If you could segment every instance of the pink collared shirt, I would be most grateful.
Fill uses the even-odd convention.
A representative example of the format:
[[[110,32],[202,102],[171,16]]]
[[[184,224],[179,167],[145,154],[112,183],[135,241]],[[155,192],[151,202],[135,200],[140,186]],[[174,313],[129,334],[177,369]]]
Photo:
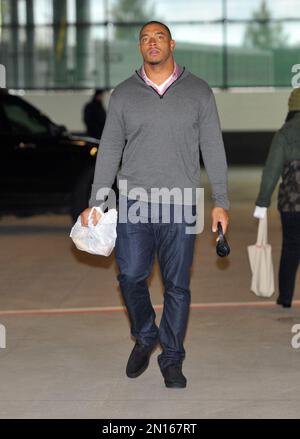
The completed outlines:
[[[179,68],[178,64],[174,61],[174,68],[173,72],[170,76],[170,77],[165,80],[163,84],[158,85],[151,81],[146,74],[145,70],[143,65],[141,69],[141,73],[142,77],[146,83],[156,89],[157,92],[161,95],[165,92],[168,87],[178,78],[179,74]]]

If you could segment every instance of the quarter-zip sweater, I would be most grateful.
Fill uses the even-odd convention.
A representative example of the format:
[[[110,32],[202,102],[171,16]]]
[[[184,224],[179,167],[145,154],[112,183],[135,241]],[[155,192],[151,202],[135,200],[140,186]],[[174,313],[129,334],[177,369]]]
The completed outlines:
[[[163,94],[166,89],[177,79],[180,73],[179,67],[177,63],[174,62],[174,68],[172,73],[162,84],[158,85],[151,81],[146,74],[143,64],[141,68],[140,68],[138,72],[142,78],[143,78],[146,83],[156,89],[159,93],[159,94]]]
[[[147,198],[140,197],[141,201],[152,201],[151,195],[157,189],[166,188],[171,190],[178,187],[184,194],[184,189],[191,188],[193,192],[193,205],[196,201],[196,189],[201,187],[200,172],[200,149],[212,191],[212,199],[216,207],[229,208],[227,189],[227,163],[217,109],[213,92],[206,82],[179,65],[179,76],[161,95],[152,87],[147,84],[137,71],[130,77],[116,86],[111,95],[108,108],[106,121],[100,141],[96,162],[93,185],[89,202],[90,207],[100,205],[105,199],[96,194],[102,188],[111,188],[116,176],[120,194],[128,197],[128,192],[135,188],[143,188],[147,194]],[[182,204],[190,204],[190,199],[186,202],[183,196]]]

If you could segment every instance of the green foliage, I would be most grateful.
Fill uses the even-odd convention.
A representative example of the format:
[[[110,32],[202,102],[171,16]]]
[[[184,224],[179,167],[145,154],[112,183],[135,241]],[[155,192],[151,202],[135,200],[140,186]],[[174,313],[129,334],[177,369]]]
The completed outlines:
[[[143,0],[118,0],[118,1],[112,10],[112,16],[114,21],[120,23],[137,22],[141,22],[143,23],[148,21],[155,20],[155,14],[153,5],[147,6],[147,1]],[[115,39],[127,40],[131,40],[138,41],[139,31],[141,26],[120,26],[116,28],[115,35]]]
[[[283,30],[282,23],[275,23],[271,21],[272,18],[270,9],[268,7],[266,0],[263,0],[258,10],[254,11],[252,16],[254,20],[258,20],[260,21],[255,21],[248,24],[244,37],[244,45],[247,47],[255,47],[263,49],[268,49],[272,48],[285,47],[288,42],[288,36]]]

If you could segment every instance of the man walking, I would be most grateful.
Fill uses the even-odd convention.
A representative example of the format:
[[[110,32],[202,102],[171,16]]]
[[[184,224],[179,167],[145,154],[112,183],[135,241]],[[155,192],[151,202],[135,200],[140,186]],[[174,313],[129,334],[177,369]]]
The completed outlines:
[[[92,207],[104,202],[104,196],[97,196],[102,189],[111,187],[117,174],[120,194],[119,205],[125,201],[128,210],[140,202],[149,207],[158,199],[153,196],[162,188],[183,190],[190,188],[195,192],[200,186],[200,147],[212,190],[214,206],[212,210],[212,231],[217,231],[217,222],[221,221],[224,233],[228,225],[227,164],[217,110],[213,93],[208,84],[175,62],[173,55],[175,44],[168,27],[162,23],[151,20],[141,28],[139,38],[139,49],[144,61],[142,67],[115,88],[110,99],[105,127],[100,142],[89,206],[81,215],[82,224],[87,226],[87,219]],[[158,203],[158,213],[146,213],[142,222],[123,222],[118,218],[115,254],[119,270],[118,279],[130,321],[131,333],[136,341],[127,363],[126,372],[128,377],[134,378],[142,374],[147,368],[151,354],[159,342],[163,350],[157,359],[166,387],[186,387],[187,380],[182,371],[182,363],[186,355],[183,344],[187,326],[190,301],[190,270],[194,251],[195,233],[186,233],[187,220],[176,221],[177,210],[188,208],[194,216],[196,209],[196,198],[194,194],[190,200],[170,202],[170,217],[168,222],[163,221],[163,203]],[[152,306],[146,281],[152,269],[155,251],[157,254],[164,285],[164,304],[162,317],[158,328],[155,322],[155,312]],[[101,214],[93,210],[94,225],[100,219]],[[144,190],[139,198],[133,195],[137,188]]]

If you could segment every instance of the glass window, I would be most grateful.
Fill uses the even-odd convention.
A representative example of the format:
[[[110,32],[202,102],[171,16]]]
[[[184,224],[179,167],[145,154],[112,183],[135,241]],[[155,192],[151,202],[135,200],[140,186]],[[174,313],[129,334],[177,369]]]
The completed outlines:
[[[0,130],[1,134],[6,133],[8,131],[7,126],[7,122],[5,116],[1,107],[0,108]]]
[[[283,22],[259,23],[253,24],[253,22],[235,23],[228,24],[227,41],[227,69],[228,86],[290,86],[292,74],[291,69],[292,65],[296,64],[299,58],[300,38],[300,26],[294,23],[281,21]]]
[[[262,14],[262,9],[265,9],[270,16],[270,18],[276,18],[274,19],[290,17],[296,18],[300,18],[299,0],[231,0],[227,0],[227,14],[228,18],[233,19],[250,19],[254,18],[254,13],[260,17],[259,10]]]
[[[53,19],[53,1],[51,0],[34,0],[33,6],[34,12],[34,20],[36,25],[41,25],[48,24],[52,23]]]
[[[47,123],[42,120],[35,115],[30,109],[16,102],[10,102],[8,101],[3,103],[3,109],[6,116],[10,124],[11,128],[14,133],[23,134],[31,134],[40,135],[48,133],[48,127]]]
[[[116,22],[146,22],[152,20],[163,21],[191,21],[212,20],[221,19],[222,15],[222,0],[210,0],[208,5],[208,0],[164,0],[154,1],[148,0],[137,2],[139,1],[133,1],[134,7],[128,8],[128,1],[116,0],[111,0],[109,3],[109,19]]]
[[[207,80],[211,86],[291,86],[291,66],[299,62],[300,34],[300,0],[33,0],[34,3],[18,0],[18,14],[9,0],[0,0],[0,63],[5,65],[7,87],[18,89],[72,89],[106,87],[113,87],[131,75],[143,62],[138,50],[138,34],[142,23],[152,20],[162,21],[168,25],[176,42],[175,59],[197,75]],[[27,16],[34,17],[34,26],[24,26]],[[228,21],[223,22],[225,11]],[[257,21],[265,17],[267,21]]]

